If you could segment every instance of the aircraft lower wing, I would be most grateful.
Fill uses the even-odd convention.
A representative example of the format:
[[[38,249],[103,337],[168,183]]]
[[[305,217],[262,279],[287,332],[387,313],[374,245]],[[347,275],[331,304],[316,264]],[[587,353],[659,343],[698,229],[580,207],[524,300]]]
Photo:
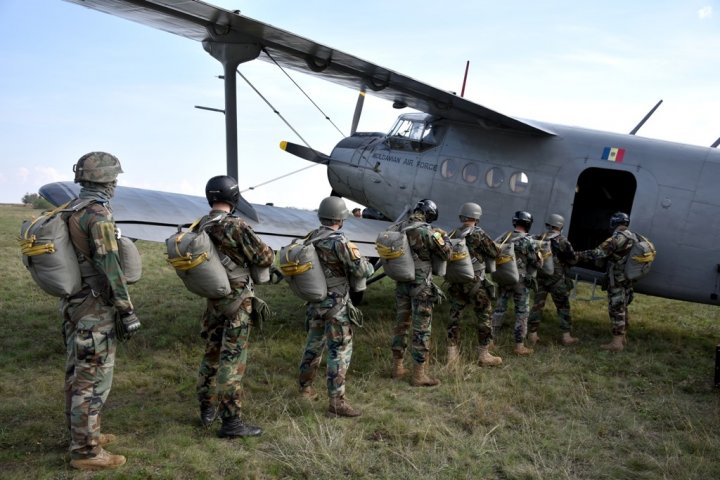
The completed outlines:
[[[209,211],[206,199],[202,197],[119,186],[111,203],[114,219],[124,235],[130,238],[161,242],[177,231],[178,225],[188,225]],[[255,220],[245,215],[239,214],[272,249],[278,250],[296,238],[301,238],[320,225],[315,211],[252,204],[259,219]],[[343,231],[358,247],[364,256],[378,256],[374,247],[377,234],[386,229],[389,222],[351,217],[344,222]],[[38,192],[54,205],[61,205],[78,196],[81,187],[73,182],[58,182],[45,185]]]
[[[555,134],[542,126],[507,116],[446,91],[434,87],[393,71],[300,36],[227,10],[196,0],[65,0],[70,2],[143,24],[197,41],[206,42],[257,44],[263,49],[258,59],[270,62],[274,61],[286,68],[317,76],[326,80],[358,90],[362,89],[399,106],[405,106],[441,117],[493,127],[546,136]]]

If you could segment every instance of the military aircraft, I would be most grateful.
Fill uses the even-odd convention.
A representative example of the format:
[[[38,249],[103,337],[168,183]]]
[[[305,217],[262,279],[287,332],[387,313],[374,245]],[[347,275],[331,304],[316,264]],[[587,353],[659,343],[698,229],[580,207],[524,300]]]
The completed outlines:
[[[195,40],[224,67],[227,156],[227,174],[238,177],[236,71],[239,64],[259,58],[360,91],[351,136],[340,141],[329,155],[284,141],[281,148],[303,159],[327,165],[328,180],[333,193],[371,207],[389,218],[397,218],[420,198],[432,198],[440,207],[439,225],[449,227],[457,222],[456,213],[463,202],[476,201],[483,206],[482,226],[490,232],[506,231],[514,210],[530,210],[540,224],[549,213],[559,213],[566,218],[566,233],[577,250],[593,247],[609,235],[608,220],[614,211],[625,211],[632,216],[631,228],[653,240],[659,253],[651,272],[638,283],[637,290],[650,295],[720,305],[720,192],[716,187],[720,174],[720,152],[713,148],[686,145],[638,137],[633,133],[625,135],[514,118],[351,55],[239,14],[198,1],[178,2],[167,0],[66,0]],[[120,187],[113,202],[116,218],[130,237],[163,241],[178,224],[188,223],[208,209],[203,198]],[[316,221],[312,212],[261,205],[252,205],[242,199],[237,209],[275,249],[315,227]],[[410,108],[418,112],[401,114],[388,133],[365,133],[356,131],[365,93],[387,100],[397,109]],[[366,255],[372,255],[375,235],[386,226],[385,222],[349,218],[344,229]],[[40,193],[56,205],[76,195],[78,187],[66,181],[42,186]],[[582,268],[578,272],[586,278],[597,277],[597,272]]]

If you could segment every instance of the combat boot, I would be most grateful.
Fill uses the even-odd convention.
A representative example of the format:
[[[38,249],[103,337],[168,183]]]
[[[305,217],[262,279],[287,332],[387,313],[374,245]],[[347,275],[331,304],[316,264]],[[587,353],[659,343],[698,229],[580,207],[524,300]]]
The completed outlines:
[[[403,357],[398,357],[393,356],[392,370],[391,375],[393,379],[399,379],[403,377],[407,372],[403,364]]]
[[[527,336],[527,340],[528,342],[531,346],[535,346],[540,340],[537,332],[529,332]]]
[[[426,365],[425,363],[420,364],[416,363],[414,366],[412,377],[410,383],[411,385],[416,387],[420,386],[429,387],[435,386],[440,384],[440,380],[428,376],[425,371]]]
[[[217,414],[217,409],[208,403],[200,403],[200,412],[199,416],[202,426],[206,428],[210,427],[216,418]]]
[[[344,396],[336,397],[330,397],[329,404],[327,412],[327,416],[331,418],[342,417],[357,417],[361,415],[360,411],[352,407],[347,401]]]
[[[222,438],[251,437],[258,436],[262,434],[262,429],[259,427],[246,424],[238,417],[233,417],[229,418],[223,418],[221,427],[217,435]]]
[[[447,360],[446,367],[455,367],[459,363],[460,357],[459,351],[459,347],[455,345],[449,345],[447,348]]]
[[[311,385],[303,387],[300,387],[299,391],[299,395],[301,399],[308,401],[314,401],[318,399],[318,395],[315,389]]]
[[[113,469],[118,467],[126,463],[126,457],[119,455],[114,455],[101,448],[100,452],[96,456],[87,458],[75,459],[71,460],[70,465],[74,468],[79,470],[90,471]]]
[[[109,444],[115,442],[117,438],[116,435],[112,434],[103,434],[101,433],[98,440],[98,443],[101,447]]]
[[[610,343],[600,345],[600,348],[606,350],[614,352],[619,352],[624,349],[625,339],[625,335],[614,335]]]
[[[570,332],[563,332],[561,340],[562,345],[568,346],[579,342],[578,338],[572,336]]]
[[[480,346],[479,349],[478,366],[496,366],[502,364],[502,358],[498,356],[495,356],[489,353],[488,346]]]
[[[527,356],[532,355],[534,351],[532,348],[528,348],[522,343],[516,343],[515,346],[514,350],[514,354],[520,356]]]

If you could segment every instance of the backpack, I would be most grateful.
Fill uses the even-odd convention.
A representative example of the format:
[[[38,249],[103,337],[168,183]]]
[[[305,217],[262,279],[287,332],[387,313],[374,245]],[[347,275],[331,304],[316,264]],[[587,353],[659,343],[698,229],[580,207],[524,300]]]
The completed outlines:
[[[317,242],[330,236],[334,232],[326,232],[311,240],[307,237],[303,239],[296,239],[288,245],[281,248],[278,257],[280,269],[294,294],[305,301],[313,303],[322,301],[327,297],[328,291],[327,281],[314,245]]]
[[[34,220],[25,220],[21,226],[18,242],[21,250],[23,263],[30,273],[36,284],[45,292],[56,297],[63,297],[75,294],[82,289],[82,280],[77,255],[71,241],[68,226],[63,214],[69,212],[76,212],[84,208],[94,201],[87,199],[70,206],[74,200],[42,214]]]
[[[227,272],[215,245],[206,231],[198,226],[200,218],[190,225],[188,232],[179,227],[177,232],[166,239],[167,261],[172,266],[189,291],[195,294],[206,298],[215,299],[225,297],[232,292]]]
[[[450,259],[448,261],[445,276],[445,280],[451,283],[468,283],[474,281],[475,275],[473,265],[472,258],[467,247],[465,238],[470,230],[466,229],[463,235],[462,231],[459,238],[451,238],[452,251]]]
[[[502,286],[515,285],[519,280],[519,272],[517,266],[514,248],[514,241],[508,241],[513,232],[509,232],[499,245],[500,249],[500,253],[496,259],[496,268],[492,275],[493,281]],[[496,242],[500,239],[498,238]]]
[[[407,230],[414,227],[407,227],[401,231],[389,230],[380,233],[376,240],[376,249],[382,261],[383,268],[388,277],[398,282],[409,282],[415,280],[415,264],[406,234]]]
[[[628,254],[624,270],[625,277],[629,280],[636,280],[641,278],[648,274],[652,264],[656,256],[656,250],[654,245],[648,238],[634,232],[629,235],[624,231],[622,232],[628,239],[632,239],[634,242]]]
[[[540,271],[544,274],[549,276],[554,274],[554,260],[552,248],[552,241],[557,235],[547,238],[547,231],[539,238],[534,240],[538,252],[543,262]]]

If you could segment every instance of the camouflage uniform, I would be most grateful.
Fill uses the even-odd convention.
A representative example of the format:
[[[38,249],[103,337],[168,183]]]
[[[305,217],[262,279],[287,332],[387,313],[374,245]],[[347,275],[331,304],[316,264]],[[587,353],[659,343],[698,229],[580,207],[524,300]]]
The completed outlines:
[[[343,233],[326,226],[321,227],[309,233],[308,240],[323,237],[314,243],[315,248],[328,284],[328,296],[321,302],[309,303],[307,309],[307,334],[305,347],[299,368],[299,384],[301,389],[311,387],[322,357],[322,353],[326,342],[328,347],[327,368],[327,388],[330,399],[345,397],[345,377],[351,361],[353,332],[348,310],[351,306],[349,296],[349,278],[369,278],[374,272],[373,267],[348,240]]]
[[[437,288],[432,281],[431,259],[433,255],[447,261],[453,251],[447,235],[435,230],[425,221],[422,213],[413,213],[408,219],[394,226],[394,230],[401,231],[410,226],[406,233],[415,264],[415,280],[411,282],[396,282],[396,303],[397,313],[392,346],[394,358],[402,358],[407,347],[407,333],[412,323],[412,356],[415,364],[423,364],[427,361],[430,348],[431,326],[433,305],[438,295]]]
[[[515,316],[514,339],[516,344],[522,343],[526,334],[529,311],[529,288],[534,285],[535,278],[532,271],[541,267],[538,253],[528,233],[516,231],[507,232],[498,238],[499,242],[509,236],[506,242],[513,242],[519,276],[519,281],[513,285],[501,286],[499,290],[499,296],[492,319],[494,329],[501,328],[509,299],[513,298],[515,309]]]
[[[224,420],[239,417],[242,393],[241,382],[246,369],[254,288],[248,270],[247,274],[231,278],[231,293],[221,299],[208,299],[206,310],[203,315],[201,336],[206,342],[204,355],[200,364],[196,391],[201,408],[211,405],[215,399],[218,404],[218,416]],[[207,232],[219,251],[226,255],[240,268],[249,269],[250,265],[265,267],[270,266],[274,259],[274,253],[254,232],[242,219],[227,214],[220,210],[212,210],[209,215],[202,218],[200,224]],[[219,216],[220,220],[212,221]]]
[[[633,291],[632,282],[625,277],[624,270],[633,242],[633,236],[625,225],[618,225],[611,236],[594,249],[578,252],[578,260],[605,262],[607,267],[604,283],[607,287],[609,316],[612,322],[612,334],[617,337],[625,334],[629,324],[627,308],[633,298]]]
[[[93,458],[101,453],[100,438],[100,412],[111,390],[117,342],[115,328],[115,318],[118,313],[132,312],[133,308],[127,288],[127,283],[120,265],[115,223],[108,201],[112,194],[103,190],[114,190],[114,184],[106,186],[99,185],[83,187],[79,199],[95,199],[93,203],[73,214],[67,219],[71,240],[78,256],[82,278],[82,288],[80,292],[61,300],[61,310],[63,317],[63,331],[66,349],[65,376],[65,413],[71,437],[70,453],[72,459]]]
[[[492,340],[491,317],[492,310],[491,303],[491,296],[488,292],[487,285],[488,281],[485,277],[485,258],[494,259],[500,254],[500,250],[493,240],[479,227],[462,225],[449,236],[453,238],[460,238],[464,236],[468,250],[472,258],[475,275],[474,281],[465,283],[451,283],[448,291],[450,298],[450,322],[448,326],[448,346],[459,346],[460,340],[460,320],[463,309],[471,303],[478,321],[477,327],[479,346],[488,346]]]
[[[574,284],[569,274],[570,267],[576,263],[576,257],[572,246],[566,237],[556,230],[550,229],[545,234],[534,236],[538,240],[550,241],[553,259],[554,271],[552,275],[545,274],[542,269],[537,271],[537,287],[532,308],[529,319],[529,331],[534,333],[538,331],[548,294],[550,294],[556,308],[560,326],[561,332],[570,332],[572,327],[569,296]]]

